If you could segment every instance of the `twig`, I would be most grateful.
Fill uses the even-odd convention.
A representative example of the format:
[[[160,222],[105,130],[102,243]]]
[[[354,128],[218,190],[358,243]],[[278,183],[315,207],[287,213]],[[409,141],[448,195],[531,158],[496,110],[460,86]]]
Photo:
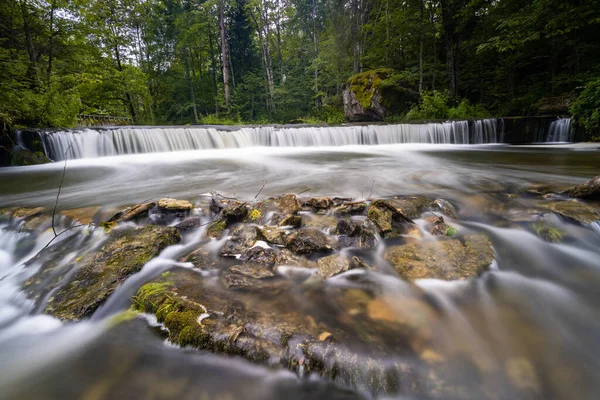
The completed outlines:
[[[375,179],[374,181],[373,179],[372,184],[370,191],[369,196],[367,199],[367,200],[371,200],[373,190],[375,182]]]
[[[72,229],[86,226],[90,226],[94,224],[91,223],[87,225],[83,224],[75,225],[67,228],[62,231],[54,236],[33,258],[36,257],[49,247],[57,238],[66,232]]]
[[[62,174],[60,183],[59,185],[57,194],[52,215],[52,229],[55,236],[56,238],[57,234],[55,226],[55,217],[61,191],[63,185],[66,172],[68,158],[68,154],[67,154],[71,148],[74,142],[72,139],[64,154],[65,160],[65,161]]]
[[[297,193],[296,196],[300,196],[299,195],[307,192],[312,190],[311,188],[307,188]]]
[[[260,189],[256,195],[255,194],[254,199],[256,199],[262,191],[264,188],[267,182],[267,180],[265,180],[262,185]]]

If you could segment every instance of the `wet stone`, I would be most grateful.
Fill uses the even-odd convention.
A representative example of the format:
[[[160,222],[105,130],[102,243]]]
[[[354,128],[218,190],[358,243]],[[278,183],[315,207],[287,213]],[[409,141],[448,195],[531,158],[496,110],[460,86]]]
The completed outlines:
[[[300,216],[298,215],[286,215],[278,222],[277,223],[278,226],[289,226],[299,228],[302,224],[302,220]]]
[[[447,239],[434,242],[418,243],[412,243],[388,248],[385,253],[384,258],[391,263],[402,278],[409,281],[430,278],[449,280],[465,279],[474,277],[488,269],[494,258],[492,247],[488,239],[482,235],[473,235],[464,237],[462,242],[457,239]]]
[[[323,279],[326,279],[339,274],[355,268],[364,268],[366,264],[364,264],[357,256],[351,259],[342,255],[337,254],[329,256],[320,258],[317,262],[320,274]]]
[[[370,205],[367,212],[367,216],[375,225],[384,238],[391,238],[400,236],[408,233],[412,233],[414,229],[414,225],[411,219],[398,211],[397,209],[387,202],[381,200],[377,200]]]
[[[248,209],[245,203],[231,202],[222,210],[222,214],[221,218],[225,220],[228,224],[232,224],[236,223],[241,222],[245,219],[248,214]]]
[[[541,208],[546,209],[561,215],[562,216],[575,220],[582,223],[591,223],[600,220],[600,211],[597,209],[583,202],[575,200],[571,200],[567,201],[550,201],[540,202],[536,205]]]
[[[256,264],[268,266],[302,266],[306,264],[306,260],[301,257],[296,256],[287,249],[269,248],[265,248],[261,246],[256,246],[243,252],[240,257],[240,261],[251,264]]]
[[[409,218],[418,218],[431,204],[431,200],[423,196],[396,196],[393,198],[386,201],[394,207],[401,213]]]
[[[158,208],[164,211],[189,211],[193,208],[192,203],[186,200],[181,200],[169,198],[163,198],[158,201]]]
[[[580,185],[569,188],[563,191],[562,194],[572,197],[577,198],[591,200],[600,200],[600,176],[597,176]]]
[[[228,226],[227,221],[223,219],[218,219],[208,224],[210,225],[207,226],[206,235],[208,237],[217,239],[220,238],[223,234],[223,233]]]
[[[364,202],[350,202],[348,203],[344,203],[341,205],[336,207],[333,211],[336,216],[360,215],[363,215],[366,211],[368,205]]]
[[[202,270],[209,270],[213,269],[218,268],[219,264],[218,260],[209,252],[201,248],[196,250],[183,259],[184,262],[188,262],[192,263],[195,268]]]
[[[454,206],[448,201],[444,199],[436,199],[433,203],[433,207],[440,211],[441,213],[450,218],[454,219],[458,219],[458,214]]]
[[[376,233],[375,228],[369,220],[351,220],[344,219],[339,220],[335,231],[338,235],[338,241],[342,247],[352,247],[371,248],[375,246],[376,242]]]
[[[202,221],[200,217],[194,216],[195,217],[190,217],[175,225],[176,228],[183,231],[192,230],[196,229],[202,226]]]
[[[287,232],[279,227],[266,226],[261,228],[260,227],[261,233],[267,242],[272,244],[284,246],[286,240]]]
[[[317,229],[304,228],[297,231],[288,236],[286,242],[286,247],[294,253],[299,254],[305,254],[325,252],[330,252],[336,247],[336,243],[327,235]]]
[[[250,248],[255,245],[256,242],[264,239],[259,228],[254,225],[239,225],[232,233],[231,238],[227,240],[221,250],[221,254],[225,256],[235,256]]]
[[[148,203],[138,204],[127,208],[111,217],[107,222],[124,222],[148,216],[149,211],[157,205],[153,202],[146,202]]]
[[[271,278],[275,276],[272,267],[266,265],[254,264],[243,264],[230,267],[229,270],[230,272],[252,278],[257,279]]]

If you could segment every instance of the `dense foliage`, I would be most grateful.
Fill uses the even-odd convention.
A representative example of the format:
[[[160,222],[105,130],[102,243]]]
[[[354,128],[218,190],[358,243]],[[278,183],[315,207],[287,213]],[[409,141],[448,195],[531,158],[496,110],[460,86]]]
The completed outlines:
[[[0,121],[14,125],[63,126],[74,125],[78,114],[101,114],[131,117],[137,124],[159,124],[315,121],[339,122],[343,120],[341,87],[353,74],[387,67],[414,90],[422,94],[420,103],[408,113],[408,118],[440,118],[537,113],[545,111],[544,104],[562,104],[565,113],[571,99],[581,97],[571,108],[586,127],[598,129],[598,78],[600,74],[600,8],[595,0],[563,1],[549,0],[181,0],[7,0],[0,3]]]

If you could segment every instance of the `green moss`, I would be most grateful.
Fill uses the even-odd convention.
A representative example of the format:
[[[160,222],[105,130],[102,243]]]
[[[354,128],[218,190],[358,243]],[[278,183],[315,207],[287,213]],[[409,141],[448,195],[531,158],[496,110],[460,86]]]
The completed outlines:
[[[208,225],[206,235],[209,237],[215,238],[219,238],[223,232],[227,227],[227,223],[226,219],[218,219]]]
[[[356,99],[360,102],[364,109],[370,108],[372,99],[378,89],[389,86],[394,84],[388,79],[393,75],[394,71],[390,69],[383,68],[374,70],[367,71],[354,75],[349,78],[348,82],[350,89],[355,95]]]

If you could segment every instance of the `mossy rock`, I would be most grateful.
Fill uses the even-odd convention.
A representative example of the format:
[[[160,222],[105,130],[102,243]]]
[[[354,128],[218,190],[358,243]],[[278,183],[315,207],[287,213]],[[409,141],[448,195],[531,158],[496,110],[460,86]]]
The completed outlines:
[[[12,159],[11,164],[15,166],[23,166],[36,165],[50,163],[51,161],[43,152],[39,151],[33,152],[20,146],[15,146],[12,151]]]
[[[546,201],[537,203],[538,207],[549,210],[567,218],[583,223],[590,223],[600,221],[600,211],[596,208],[583,202],[574,200],[570,200],[568,201]]]
[[[418,101],[418,94],[406,84],[393,69],[381,68],[360,73],[349,78],[343,89],[344,108],[346,117],[351,121],[382,121],[390,113],[406,112],[414,102]]]
[[[76,321],[89,316],[112,294],[118,285],[131,275],[140,271],[145,264],[160,253],[166,247],[180,241],[180,235],[174,227],[160,227],[152,225],[147,225],[140,228],[132,228],[120,229],[111,231],[106,241],[99,249],[83,255],[74,262],[78,270],[69,277],[69,281],[59,288],[48,301],[44,312],[66,321]]]
[[[388,248],[385,253],[384,258],[391,263],[402,278],[409,281],[430,278],[446,280],[460,280],[474,277],[487,270],[494,259],[494,254],[489,240],[483,235],[464,236],[463,241],[456,239],[446,239],[435,242],[413,243]]]

